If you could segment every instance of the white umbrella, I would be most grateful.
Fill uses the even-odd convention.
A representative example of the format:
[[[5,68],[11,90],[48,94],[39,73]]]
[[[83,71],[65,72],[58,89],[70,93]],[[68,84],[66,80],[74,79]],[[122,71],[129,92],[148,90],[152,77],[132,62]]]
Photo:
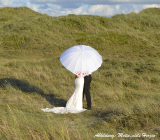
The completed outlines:
[[[60,60],[63,66],[70,71],[75,74],[81,77],[83,77],[87,75],[93,73],[91,72],[95,71],[101,66],[102,62],[102,58],[100,54],[94,49],[89,46],[83,45],[76,45],[78,46],[74,46],[68,49],[64,52],[61,55]]]

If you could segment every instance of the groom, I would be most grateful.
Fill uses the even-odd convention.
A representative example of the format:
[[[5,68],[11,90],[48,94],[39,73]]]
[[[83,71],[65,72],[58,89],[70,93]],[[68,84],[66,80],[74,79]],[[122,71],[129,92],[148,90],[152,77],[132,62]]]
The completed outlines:
[[[92,79],[91,75],[88,75],[84,77],[84,83],[83,96],[83,100],[84,98],[84,94],[85,94],[87,102],[87,109],[91,109],[91,98],[89,88],[90,90],[90,84]]]

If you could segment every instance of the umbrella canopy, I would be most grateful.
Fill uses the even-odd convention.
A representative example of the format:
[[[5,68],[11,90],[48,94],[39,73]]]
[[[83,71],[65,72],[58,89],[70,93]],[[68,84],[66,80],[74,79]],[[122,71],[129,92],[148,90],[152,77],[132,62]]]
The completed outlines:
[[[63,66],[70,71],[75,74],[81,77],[83,77],[87,75],[93,73],[91,72],[95,71],[101,66],[102,62],[102,58],[100,54],[94,49],[89,46],[83,45],[76,45],[78,46],[74,46],[68,49],[64,52],[61,55],[60,60]]]

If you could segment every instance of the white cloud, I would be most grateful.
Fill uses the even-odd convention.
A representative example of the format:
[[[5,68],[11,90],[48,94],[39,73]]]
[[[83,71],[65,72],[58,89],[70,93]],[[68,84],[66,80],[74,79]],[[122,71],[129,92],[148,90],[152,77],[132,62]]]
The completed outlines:
[[[90,6],[88,10],[88,13],[94,15],[99,15],[108,16],[113,14],[114,10],[115,9],[110,7],[112,6],[106,5],[92,5],[94,6]]]
[[[61,6],[57,5],[52,5],[54,4],[50,5],[50,7],[54,10],[61,10]]]
[[[53,5],[49,5],[49,8],[43,9],[38,9],[38,11],[44,14],[44,13],[49,15],[52,16],[62,16],[63,15],[64,16],[69,14],[73,14],[80,15],[88,14],[82,6],[81,6],[78,8],[73,9],[71,8],[72,9],[66,8],[62,8],[61,6],[55,5],[51,4]]]
[[[39,12],[43,14],[47,14],[51,16],[61,16],[62,14],[63,9],[60,7],[62,6],[50,4],[48,7],[44,8],[39,7],[38,9],[38,13]]]
[[[62,16],[70,14],[83,15],[85,14],[90,15],[108,16],[112,16],[116,14],[122,14],[120,13],[126,14],[130,13],[134,11],[134,12],[138,13],[144,9],[146,5],[134,4],[130,4],[112,5],[95,5],[89,6],[83,5],[85,6],[81,6],[78,8],[64,8],[58,5],[49,4],[51,5],[47,6],[49,7],[43,8],[38,7],[40,8],[35,7],[35,9],[33,4],[32,6],[29,2],[28,4],[28,7],[32,7],[30,8],[34,9],[39,12],[44,14],[44,13],[49,15],[52,16]],[[36,10],[37,9],[39,10]]]
[[[27,3],[27,7],[28,7],[33,10],[38,12],[39,11],[37,6],[35,5],[30,4],[32,3]]]
[[[30,0],[32,1],[45,3],[43,2],[52,3],[53,3],[57,1],[58,0]],[[61,1],[62,0],[60,0],[60,1]]]
[[[11,0],[0,0],[0,1],[3,7],[4,6],[12,6],[12,4]]]
[[[17,4],[22,3],[25,1],[23,0],[12,0],[13,2],[13,4]]]
[[[160,5],[156,4],[149,4],[151,5],[147,4],[149,5],[143,5],[143,7],[144,9],[149,8],[155,8],[153,7],[157,8],[160,8]]]
[[[93,5],[95,6],[91,6],[88,11],[89,11],[89,13],[93,14],[97,13],[102,12],[102,10],[104,6],[102,5]]]
[[[68,9],[68,10],[61,11],[61,15],[64,15],[73,14],[71,10]]]
[[[135,13],[138,13],[144,9],[149,8],[155,8],[153,7],[158,8],[160,8],[160,5],[156,4],[133,4],[133,8],[132,8]]]
[[[133,10],[135,13],[139,13],[143,8],[143,5],[140,4],[140,5],[133,4]]]
[[[26,6],[33,10],[34,10],[43,14],[47,14],[51,16],[59,16],[71,14],[81,15],[85,14],[89,15],[108,16],[112,16],[116,14],[123,14],[121,13],[127,14],[131,12],[135,12],[138,13],[144,9],[154,7],[160,8],[160,0],[113,0],[66,0],[0,0],[0,6],[4,7],[5,6],[14,6],[12,7]],[[141,4],[134,4],[136,3],[143,3]],[[126,3],[121,3],[121,2],[125,2]]]
[[[144,9],[146,8],[155,7],[160,7],[160,0],[31,0],[28,2],[27,6],[32,9],[41,13],[45,13],[52,16],[58,16],[72,14],[77,14],[75,15],[84,14],[92,15],[107,16],[112,16],[116,14],[120,14],[122,13],[127,14],[134,11],[134,12],[138,13]],[[16,1],[26,1],[24,0],[13,0]],[[29,0],[25,0],[28,1],[29,1]],[[2,0],[4,1],[6,0]]]
[[[120,9],[120,5],[116,5],[115,8],[116,6],[116,10]]]
[[[83,13],[83,9],[84,8],[80,7],[73,10],[74,15],[75,14],[78,15],[82,13]]]
[[[32,2],[43,3],[47,3],[60,4],[75,3],[73,4],[78,3],[88,4],[95,5],[105,4],[104,5],[110,4],[113,3],[111,4],[118,3],[116,4],[120,3],[118,4],[125,3],[140,3],[138,4],[147,3],[160,3],[160,1],[158,0],[151,0],[153,1],[149,0],[29,0]]]

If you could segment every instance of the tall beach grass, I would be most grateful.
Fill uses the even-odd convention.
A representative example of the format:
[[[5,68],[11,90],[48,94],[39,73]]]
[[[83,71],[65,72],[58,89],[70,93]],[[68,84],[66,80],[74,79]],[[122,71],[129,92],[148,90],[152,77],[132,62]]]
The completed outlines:
[[[52,17],[38,13],[26,7],[14,8],[6,7],[0,9],[0,104],[0,139],[12,140],[26,140],[31,139],[36,140],[74,140],[105,139],[100,137],[95,137],[96,134],[101,133],[115,135],[114,140],[119,139],[124,140],[133,138],[117,137],[118,133],[133,135],[145,133],[149,135],[155,135],[155,140],[160,138],[160,44],[160,8],[152,8],[141,11],[139,14],[133,13],[116,15],[112,17],[105,17],[86,15],[72,15],[56,17]],[[61,54],[67,49],[78,44],[88,45],[96,49],[102,55],[103,63],[101,67],[95,72],[93,72],[91,85],[92,109],[79,114],[65,114],[61,115],[50,113],[45,113],[40,110],[42,108],[50,108],[58,106],[64,106],[74,90],[74,75],[63,67],[59,60]],[[142,137],[134,139],[142,139],[147,140],[150,138]],[[84,98],[83,104],[86,108],[86,101]],[[104,138],[108,140],[113,138]]]

